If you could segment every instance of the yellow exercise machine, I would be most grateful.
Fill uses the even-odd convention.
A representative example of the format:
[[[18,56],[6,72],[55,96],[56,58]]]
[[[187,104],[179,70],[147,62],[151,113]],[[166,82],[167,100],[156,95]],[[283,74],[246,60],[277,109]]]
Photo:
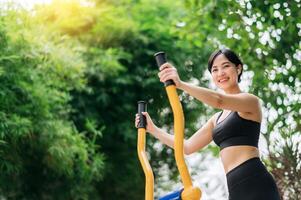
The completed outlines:
[[[146,112],[147,110],[147,106],[146,102],[142,101],[138,101],[138,112],[140,116],[140,120],[138,126],[137,125],[138,131],[138,141],[137,148],[138,156],[144,172],[145,176],[145,183],[146,181],[145,188],[145,200],[153,200],[154,198],[154,179],[153,172],[149,163],[148,160],[145,150],[146,136],[146,120],[145,116],[143,116],[141,112]]]
[[[167,80],[164,84],[173,113],[174,117],[174,130],[175,138],[174,149],[176,162],[181,178],[184,188],[179,191],[174,192],[163,197],[158,200],[200,200],[201,196],[201,191],[198,187],[194,187],[184,158],[184,116],[182,108],[176,89],[174,82],[171,80]],[[138,112],[140,115],[140,122],[138,126],[138,153],[139,159],[143,168],[146,179],[145,194],[145,200],[153,200],[154,184],[154,178],[152,170],[145,153],[145,138],[146,118],[140,113],[146,111],[146,103],[142,101],[138,101]],[[159,52],[154,55],[158,66],[160,67],[162,64],[166,63],[166,57],[164,52]]]

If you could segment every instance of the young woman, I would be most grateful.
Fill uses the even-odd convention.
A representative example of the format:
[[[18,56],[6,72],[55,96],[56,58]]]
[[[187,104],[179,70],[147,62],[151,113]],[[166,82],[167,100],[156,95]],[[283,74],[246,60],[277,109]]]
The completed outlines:
[[[223,110],[215,114],[194,134],[189,139],[184,141],[184,154],[191,154],[205,147],[213,140],[220,148],[220,155],[226,174],[229,193],[229,200],[280,200],[280,196],[274,180],[259,158],[258,144],[262,114],[259,99],[254,95],[242,92],[239,87],[240,78],[243,70],[243,65],[239,57],[232,51],[228,49],[222,49],[214,52],[210,57],[208,63],[208,69],[216,86],[224,91],[224,93],[220,93],[206,88],[194,86],[181,80],[176,69],[168,63],[161,66],[158,75],[162,83],[168,80],[173,80],[177,88],[186,92],[200,101],[214,108]],[[142,114],[146,116],[147,122],[146,132],[148,132],[165,144],[172,148],[174,143],[174,136],[157,127],[152,121],[148,113],[146,112]],[[139,118],[136,114],[135,126],[139,122]]]

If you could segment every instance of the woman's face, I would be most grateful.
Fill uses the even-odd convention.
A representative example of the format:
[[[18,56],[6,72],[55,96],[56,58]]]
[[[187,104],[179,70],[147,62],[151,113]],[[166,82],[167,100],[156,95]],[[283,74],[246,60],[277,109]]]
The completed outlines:
[[[222,54],[219,54],[215,59],[212,66],[211,71],[212,76],[213,80],[217,87],[219,87],[221,89],[225,90],[234,86],[238,84],[238,76],[241,72],[241,65],[235,66],[235,64],[231,62]]]

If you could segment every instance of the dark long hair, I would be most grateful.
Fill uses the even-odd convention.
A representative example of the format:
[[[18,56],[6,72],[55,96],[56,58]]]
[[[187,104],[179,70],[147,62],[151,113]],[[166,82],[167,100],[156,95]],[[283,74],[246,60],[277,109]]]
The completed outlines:
[[[240,64],[242,67],[243,65],[243,64],[241,60],[234,51],[233,51],[229,49],[221,49],[214,51],[210,56],[208,62],[208,69],[211,74],[211,72],[212,66],[215,59],[218,55],[222,54],[231,62],[235,64],[235,66],[238,66]],[[238,76],[238,82],[240,82],[243,69],[240,74]]]

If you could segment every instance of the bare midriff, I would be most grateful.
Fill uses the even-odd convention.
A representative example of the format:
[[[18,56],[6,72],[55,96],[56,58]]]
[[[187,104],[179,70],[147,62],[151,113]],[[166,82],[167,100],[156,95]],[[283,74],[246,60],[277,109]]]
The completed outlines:
[[[243,146],[233,146],[227,147],[223,149],[220,151],[220,155],[224,168],[225,172],[227,173],[244,162],[250,159],[255,157],[259,157],[259,152],[258,148],[251,146],[241,145]]]

